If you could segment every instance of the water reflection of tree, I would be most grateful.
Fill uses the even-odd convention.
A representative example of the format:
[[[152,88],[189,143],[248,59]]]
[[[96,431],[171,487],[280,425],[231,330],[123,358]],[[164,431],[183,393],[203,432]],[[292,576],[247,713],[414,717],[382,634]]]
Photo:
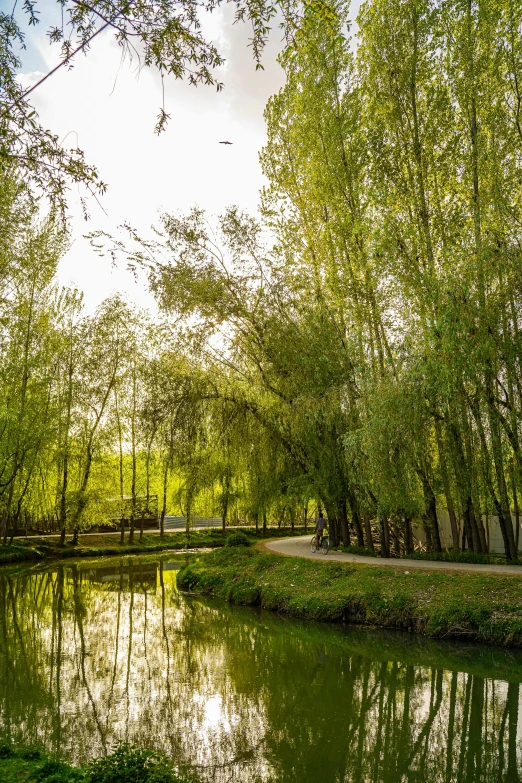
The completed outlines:
[[[182,767],[194,767],[205,780],[333,782],[449,781],[519,781],[522,758],[518,740],[519,684],[486,678],[472,673],[413,663],[396,652],[388,659],[373,646],[385,637],[376,635],[357,645],[337,631],[292,623],[264,614],[183,598],[175,590],[174,571],[147,566],[133,568],[121,562],[111,570],[60,566],[48,573],[0,576],[0,718],[6,731],[33,742],[39,739],[58,752],[68,751],[78,760],[106,750],[118,738],[166,749]]]

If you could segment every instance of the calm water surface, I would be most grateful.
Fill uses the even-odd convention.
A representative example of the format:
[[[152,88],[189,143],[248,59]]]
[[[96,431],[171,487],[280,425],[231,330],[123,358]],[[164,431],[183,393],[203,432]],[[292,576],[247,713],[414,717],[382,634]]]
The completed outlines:
[[[261,612],[188,597],[176,591],[175,574],[183,560],[157,559],[55,565],[44,571],[0,572],[0,730],[18,740],[43,743],[49,748],[78,762],[107,751],[118,739],[165,750],[181,768],[192,770],[200,781],[323,783],[359,782],[519,781],[522,774],[520,699],[522,654],[466,644],[435,643],[409,635],[301,623]]]

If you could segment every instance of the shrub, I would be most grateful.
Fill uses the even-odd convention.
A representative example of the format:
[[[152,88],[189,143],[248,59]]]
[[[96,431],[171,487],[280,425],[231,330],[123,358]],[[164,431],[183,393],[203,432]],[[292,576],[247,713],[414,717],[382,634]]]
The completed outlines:
[[[89,778],[89,783],[190,783],[187,779],[180,778],[174,771],[170,763],[165,756],[144,749],[134,748],[126,744],[119,744],[114,752],[106,757],[95,760],[88,766]]]
[[[250,546],[251,542],[245,533],[241,532],[236,532],[228,537],[226,543],[226,547],[231,547]]]
[[[34,761],[42,759],[42,751],[40,748],[32,746],[28,746],[23,748],[18,751],[17,755],[21,758],[28,761]]]
[[[13,747],[10,742],[0,741],[0,759],[12,758],[15,754]]]
[[[52,757],[46,760],[32,775],[30,780],[40,783],[88,783],[88,779],[84,772]]]
[[[376,553],[368,548],[355,545],[348,546],[340,546],[341,551],[352,554],[367,556],[376,557]]]

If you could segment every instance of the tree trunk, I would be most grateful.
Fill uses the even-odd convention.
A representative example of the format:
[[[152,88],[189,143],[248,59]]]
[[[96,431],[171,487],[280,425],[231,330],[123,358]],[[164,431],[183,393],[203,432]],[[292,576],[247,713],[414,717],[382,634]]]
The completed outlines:
[[[381,557],[386,558],[390,558],[389,537],[389,526],[388,519],[385,514],[380,517],[380,528],[381,550]]]
[[[410,518],[407,514],[404,518],[404,544],[405,554],[409,554],[413,552],[413,537],[411,521],[411,516]]]
[[[489,548],[484,523],[480,511],[477,515],[475,507],[472,510],[472,514],[479,538],[482,552],[487,555]]]
[[[335,547],[339,545],[339,533],[337,525],[337,521],[332,507],[325,503],[323,503],[325,509],[328,522],[330,538],[333,546]]]
[[[364,536],[359,513],[357,508],[357,504],[354,499],[352,503],[350,500],[350,506],[352,514],[352,521],[356,536],[357,540],[357,545],[360,547],[364,547]]]
[[[3,523],[3,547],[7,546],[8,532],[8,525],[10,517],[11,507],[13,497],[14,489],[14,481],[11,481],[6,508],[4,512]]]
[[[227,521],[229,503],[230,487],[230,476],[227,468],[223,474],[222,487],[222,529],[223,533],[225,533]]]
[[[346,502],[344,499],[340,504],[339,513],[341,532],[342,539],[344,547],[350,546],[350,534],[347,513]]]
[[[60,494],[60,535],[59,546],[63,547],[65,543],[66,533],[67,512],[66,511],[66,497],[68,482],[68,455],[65,453],[64,458],[62,480],[62,484]]]
[[[434,493],[430,483],[423,473],[422,478],[425,504],[426,506],[426,512],[427,524],[430,528],[433,551],[438,552],[442,551],[439,526],[436,508],[436,501]]]
[[[399,557],[401,556],[401,544],[396,525],[394,522],[390,522],[390,538],[393,545],[393,549],[395,554]]]
[[[491,432],[491,441],[498,488],[505,496],[504,502],[497,496],[491,475],[490,462],[490,456],[487,445],[482,419],[477,404],[471,403],[471,410],[476,423],[482,450],[484,467],[484,475],[488,489],[492,498],[498,518],[504,545],[506,560],[516,559],[516,553],[513,529],[503,470],[501,449],[501,445],[498,438],[498,432]],[[495,430],[494,416],[491,412],[488,420]],[[509,519],[506,518],[505,512],[506,506]]]
[[[491,440],[493,459],[499,495],[499,505],[502,510],[502,522],[499,515],[499,521],[501,525],[503,536],[507,541],[506,553],[507,559],[516,559],[517,553],[515,543],[511,513],[504,470],[502,454],[502,445],[498,425],[491,403],[488,418],[490,426]]]
[[[3,546],[7,546],[7,539],[8,535],[7,526],[7,509],[3,511],[2,522],[2,529],[1,533],[2,539],[2,544]]]
[[[513,491],[514,508],[515,518],[515,545],[518,557],[519,544],[520,526],[520,512],[518,502],[518,498],[515,485]]]
[[[132,505],[130,518],[129,541],[131,545],[134,543],[134,535],[136,508],[136,487],[137,475],[136,452],[136,426],[137,404],[137,381],[136,358],[134,356],[132,367],[132,401],[131,424],[131,503]]]
[[[473,551],[479,552],[481,549],[475,549],[474,542],[478,541],[478,536],[474,538],[473,533],[473,520],[474,518],[472,506],[472,501],[470,496],[467,496],[463,514],[463,541],[462,548],[465,549],[465,542],[467,542],[468,547]]]
[[[422,515],[423,526],[425,534],[426,540],[426,549],[428,553],[434,552],[433,547],[432,530],[430,521],[426,513]]]
[[[471,465],[473,460],[470,439],[465,431],[461,432],[455,421],[450,420],[450,431],[455,449],[455,456],[457,465],[456,477],[461,489],[461,499],[464,510],[463,514],[464,530],[468,548],[473,552],[481,553],[480,537],[473,512],[472,495],[473,485]],[[467,395],[461,385],[459,401],[460,421],[463,427],[469,427],[467,415],[463,401]],[[475,416],[473,409],[472,415]]]
[[[186,536],[188,540],[190,534],[191,524],[192,510],[191,505],[192,499],[189,492],[187,497],[186,520]]]
[[[169,462],[168,457],[165,461],[165,464],[163,476],[162,499],[162,506],[160,518],[160,537],[163,538],[164,536],[164,522],[166,514],[167,496],[168,478],[169,466]]]
[[[455,511],[452,497],[445,453],[443,443],[440,422],[435,417],[435,429],[437,445],[439,457],[439,462],[448,512],[450,523],[452,538],[452,548],[457,552],[459,548],[459,537]]]
[[[374,552],[374,545],[373,541],[372,534],[371,522],[369,514],[364,514],[363,518],[364,522],[365,532],[365,542],[366,548],[373,552]]]

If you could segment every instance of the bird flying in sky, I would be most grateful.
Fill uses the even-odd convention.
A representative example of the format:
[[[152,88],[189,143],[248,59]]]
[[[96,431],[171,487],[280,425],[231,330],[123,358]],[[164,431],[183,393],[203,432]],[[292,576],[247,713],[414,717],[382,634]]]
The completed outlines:
[[[218,143],[222,144],[227,145],[232,145],[233,143],[229,141],[221,141]]]

